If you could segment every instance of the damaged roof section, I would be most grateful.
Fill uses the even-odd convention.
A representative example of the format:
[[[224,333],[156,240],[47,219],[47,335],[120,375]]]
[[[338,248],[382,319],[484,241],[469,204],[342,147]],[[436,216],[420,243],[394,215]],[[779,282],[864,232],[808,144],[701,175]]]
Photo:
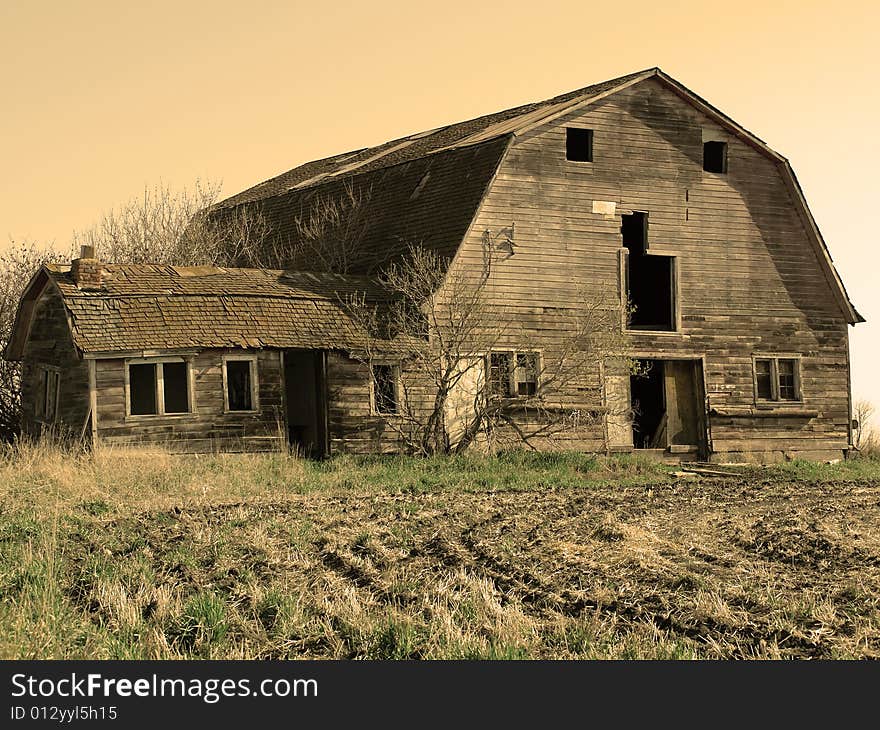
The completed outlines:
[[[301,224],[308,224],[316,212],[328,209],[344,211],[344,222],[329,240],[333,247],[343,247],[347,250],[345,271],[358,274],[375,274],[390,262],[402,258],[413,245],[431,250],[446,261],[453,257],[473,220],[510,143],[510,136],[503,136],[483,143],[402,161],[392,165],[366,165],[349,175],[325,176],[319,184],[285,190],[254,203],[269,231],[267,245],[271,252],[285,251],[288,258],[273,261],[273,265],[298,269],[315,268],[315,251],[298,249],[304,238]],[[227,201],[212,209],[211,214],[218,219],[230,214]],[[332,220],[333,215],[324,215],[325,222]]]
[[[352,296],[362,297],[380,310],[389,306],[393,298],[373,279],[358,276],[259,269],[103,264],[101,289],[83,290],[76,286],[68,266],[50,265],[43,268],[31,286],[56,286],[67,311],[74,343],[83,354],[99,355],[120,352],[214,348],[291,348],[357,350],[366,346],[365,331],[353,319],[346,304]],[[389,340],[379,344],[380,349],[391,351],[404,350],[405,342]],[[18,360],[23,354],[14,347],[7,351],[7,357]],[[29,327],[27,322],[16,321],[16,329]]]

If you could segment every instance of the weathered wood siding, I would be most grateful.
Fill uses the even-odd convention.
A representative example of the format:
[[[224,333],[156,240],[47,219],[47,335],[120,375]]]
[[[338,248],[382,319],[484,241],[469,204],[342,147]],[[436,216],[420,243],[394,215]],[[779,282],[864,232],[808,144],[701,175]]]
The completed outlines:
[[[73,343],[61,297],[52,286],[47,286],[35,304],[33,319],[30,334],[26,344],[22,361],[22,434],[28,436],[38,436],[49,426],[61,435],[79,438],[82,432],[88,415],[89,401],[88,367],[79,357]],[[40,385],[39,365],[51,365],[60,369],[60,381],[57,418],[54,424],[44,423],[36,412],[40,399],[38,392]]]
[[[403,418],[387,415],[375,415],[372,409],[372,384],[368,365],[339,351],[330,351],[327,357],[328,419],[331,454],[346,453],[364,454],[371,453],[394,453],[406,450],[406,422]],[[427,411],[426,401],[431,395],[416,373],[407,370],[404,363],[400,375],[402,384],[400,396],[408,395],[413,413],[421,413],[422,421]]]
[[[723,130],[653,78],[516,139],[501,167],[454,265],[478,270],[483,258],[482,234],[515,224],[515,255],[497,265],[492,279],[498,300],[514,310],[518,324],[510,343],[523,347],[552,349],[559,336],[542,325],[546,313],[573,306],[580,286],[619,294],[620,208],[650,212],[650,253],[678,256],[680,331],[672,333],[641,333],[633,336],[633,354],[668,358],[705,357],[706,390],[712,407],[754,406],[752,359],[753,353],[800,353],[803,409],[816,409],[816,417],[712,417],[710,423],[714,458],[775,458],[796,454],[811,457],[840,456],[849,439],[847,327],[785,184],[772,160]],[[565,160],[565,126],[594,129],[594,162],[578,163]],[[702,171],[703,130],[728,141],[728,173],[716,174]],[[591,212],[593,200],[615,202],[619,212],[612,220]]]
[[[277,350],[256,350],[258,358],[259,413],[224,412],[224,396],[222,370],[222,359],[224,354],[248,354],[248,351],[212,350],[204,350],[193,356],[194,413],[172,415],[126,416],[124,359],[103,359],[96,361],[97,434],[100,445],[123,446],[158,446],[176,451],[195,452],[230,451],[263,451],[278,450],[285,447],[281,360]]]

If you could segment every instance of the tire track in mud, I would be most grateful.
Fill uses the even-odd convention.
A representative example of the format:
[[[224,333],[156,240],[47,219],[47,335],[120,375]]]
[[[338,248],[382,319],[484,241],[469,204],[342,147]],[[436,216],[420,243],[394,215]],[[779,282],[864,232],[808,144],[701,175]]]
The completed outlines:
[[[471,570],[488,579],[495,587],[500,597],[511,593],[526,610],[540,619],[560,615],[570,618],[579,618],[588,612],[601,614],[609,618],[623,619],[633,624],[647,624],[669,633],[703,643],[710,638],[734,639],[738,650],[732,655],[738,658],[748,658],[753,655],[746,650],[751,648],[756,653],[770,643],[797,652],[800,657],[821,658],[829,652],[821,645],[782,629],[760,631],[759,627],[732,627],[709,618],[693,623],[680,622],[663,610],[662,604],[647,593],[629,603],[619,600],[605,601],[583,595],[578,595],[567,589],[555,590],[539,577],[500,559],[485,549],[472,537],[472,527],[463,530],[456,542],[439,533],[424,544],[419,554],[433,557],[445,566]],[[495,521],[491,518],[482,522],[482,526]],[[742,639],[746,639],[746,646],[742,647]]]

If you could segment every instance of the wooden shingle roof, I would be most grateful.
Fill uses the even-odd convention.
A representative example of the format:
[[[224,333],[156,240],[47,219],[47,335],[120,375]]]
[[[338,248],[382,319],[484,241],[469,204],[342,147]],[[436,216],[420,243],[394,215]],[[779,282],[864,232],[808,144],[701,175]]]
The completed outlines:
[[[212,267],[176,267],[160,265],[104,265],[101,290],[79,290],[66,267],[51,265],[43,269],[60,293],[68,314],[75,346],[83,353],[101,353],[212,348],[295,348],[357,350],[365,345],[365,333],[353,322],[344,304],[350,295],[358,294],[380,307],[391,301],[387,293],[371,278],[330,274],[256,269],[232,269]],[[401,342],[387,342],[384,349],[401,350]]]
[[[359,274],[377,274],[388,262],[402,258],[412,246],[421,246],[436,253],[445,261],[452,258],[475,216],[485,193],[509,145],[510,137],[506,136],[476,145],[440,152],[403,163],[339,178],[333,177],[313,187],[299,188],[266,199],[256,204],[275,241],[274,249],[289,251],[292,256],[298,239],[297,217],[308,220],[311,211],[321,207],[322,201],[357,199],[358,241],[346,241],[351,251],[348,271]],[[310,264],[300,259],[292,258],[282,264],[291,268],[304,268]]]

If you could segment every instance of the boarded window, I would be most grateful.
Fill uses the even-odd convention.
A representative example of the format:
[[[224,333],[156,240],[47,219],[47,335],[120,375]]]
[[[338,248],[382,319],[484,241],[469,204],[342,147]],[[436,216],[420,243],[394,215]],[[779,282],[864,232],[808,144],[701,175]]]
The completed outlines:
[[[573,128],[566,128],[566,159],[570,161],[583,162],[593,162],[593,130],[589,129]]]
[[[504,352],[496,352],[489,355],[489,394],[496,397],[511,397],[511,362],[510,353]]]
[[[515,373],[516,391],[518,396],[533,396],[537,393],[538,371],[538,357],[536,353],[518,353],[516,357],[516,369]]]
[[[186,362],[166,362],[162,364],[163,375],[164,409],[165,413],[189,413],[189,388],[187,366]]]
[[[765,399],[769,400],[773,398],[772,379],[772,364],[770,359],[757,359],[755,362],[757,397],[760,399]]]
[[[252,392],[252,360],[233,360],[226,360],[226,382],[228,411],[249,411],[254,410]]]
[[[720,141],[705,141],[703,147],[703,170],[715,173],[727,173],[727,143]]]
[[[57,415],[60,375],[58,371],[47,368],[41,368],[37,409],[37,414],[40,419],[46,422],[50,423],[55,421]]]
[[[397,366],[385,364],[373,364],[372,369],[372,377],[373,381],[375,412],[382,414],[396,414],[398,410],[397,385]]]
[[[130,411],[131,415],[152,415],[158,413],[157,394],[157,365],[153,363],[129,364],[129,381]]]

